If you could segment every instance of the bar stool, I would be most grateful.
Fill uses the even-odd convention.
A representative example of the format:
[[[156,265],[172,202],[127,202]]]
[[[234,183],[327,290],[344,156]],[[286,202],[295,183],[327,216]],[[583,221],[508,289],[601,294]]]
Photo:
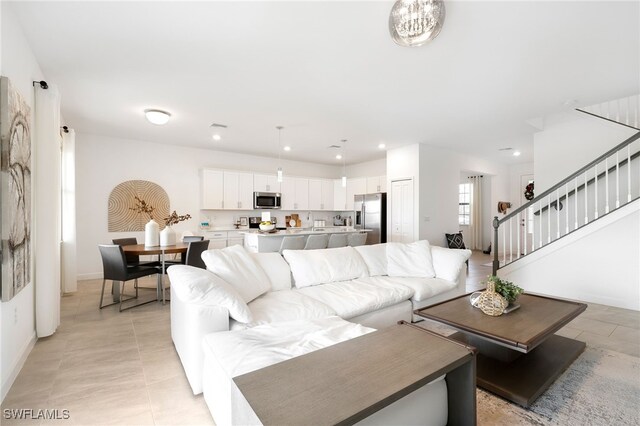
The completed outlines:
[[[308,235],[306,243],[303,250],[319,249],[323,249],[327,248],[329,237],[325,233],[321,235]]]
[[[299,250],[304,249],[305,243],[305,236],[289,236],[283,238],[279,252],[282,254],[283,250]]]
[[[348,245],[353,247],[358,246],[366,245],[367,233],[355,233],[353,234],[349,234],[348,239]]]
[[[347,234],[331,234],[329,239],[327,248],[334,248],[343,247],[347,246]]]

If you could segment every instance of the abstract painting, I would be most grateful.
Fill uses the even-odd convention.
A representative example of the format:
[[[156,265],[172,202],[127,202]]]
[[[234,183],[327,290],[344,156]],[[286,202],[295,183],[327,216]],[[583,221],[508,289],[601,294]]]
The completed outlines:
[[[0,224],[2,239],[1,301],[8,301],[21,291],[31,280],[31,168],[31,109],[22,96],[14,88],[8,78],[0,76],[0,197],[2,208]]]
[[[152,216],[159,225],[161,230],[165,226],[162,219],[168,217],[170,208],[169,198],[165,190],[160,186],[153,182],[141,180],[133,180],[120,183],[113,189],[109,196],[108,205],[108,232],[127,232],[144,231],[145,225],[150,219],[148,215],[136,212],[134,209],[136,202],[135,197],[141,199],[154,208]]]

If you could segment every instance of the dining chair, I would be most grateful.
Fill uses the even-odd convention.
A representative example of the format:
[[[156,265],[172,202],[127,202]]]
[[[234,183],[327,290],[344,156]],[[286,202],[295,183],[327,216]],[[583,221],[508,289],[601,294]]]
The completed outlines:
[[[208,249],[210,240],[202,240],[198,241],[190,241],[185,257],[185,264],[191,266],[197,267],[202,269],[206,269],[206,266],[204,262],[201,257],[201,254]]]
[[[366,244],[367,236],[369,234],[362,232],[364,233],[357,233],[349,234],[348,237],[348,245],[353,247],[357,246],[361,246]]]
[[[200,236],[190,235],[188,236],[183,236],[182,241],[185,243],[196,241],[200,241],[204,240],[204,236]]]
[[[155,301],[155,299],[123,308],[123,303],[129,300],[138,298],[138,279],[147,276],[153,275],[159,273],[159,269],[154,266],[128,266],[124,252],[120,245],[98,245],[101,256],[103,265],[103,279],[99,309],[119,303],[117,301],[103,306],[104,292],[105,285],[107,280],[111,280],[119,286],[122,281],[122,290],[120,294],[119,308],[120,312]],[[125,298],[124,290],[126,281],[134,280],[135,296]]]
[[[307,238],[306,243],[303,250],[319,249],[323,249],[327,248],[329,237],[326,233],[321,235],[309,235]]]
[[[141,256],[127,253],[125,257],[127,261],[127,266],[159,266],[160,264],[159,260],[153,261],[140,261],[140,257]],[[112,243],[119,246],[134,245],[138,245],[137,238],[133,237],[127,238],[112,239]]]
[[[343,247],[347,246],[347,234],[331,234],[328,243],[327,248],[334,248]]]
[[[282,241],[279,252],[282,254],[283,250],[299,250],[304,249],[305,243],[305,236],[285,236]]]

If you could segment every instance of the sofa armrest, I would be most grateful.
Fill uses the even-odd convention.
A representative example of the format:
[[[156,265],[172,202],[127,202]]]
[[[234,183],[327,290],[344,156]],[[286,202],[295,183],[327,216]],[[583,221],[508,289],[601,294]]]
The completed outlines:
[[[175,294],[173,287],[171,287],[171,336],[183,366],[186,375],[194,394],[202,393],[202,375],[204,360],[204,356],[202,348],[202,339],[208,334],[215,332],[229,330],[229,312],[225,307],[189,303],[182,300]]]

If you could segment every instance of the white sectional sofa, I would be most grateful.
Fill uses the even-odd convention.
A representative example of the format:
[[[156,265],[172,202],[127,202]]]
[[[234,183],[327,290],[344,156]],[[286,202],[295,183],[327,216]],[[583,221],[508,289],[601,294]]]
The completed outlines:
[[[465,290],[465,276],[464,264],[471,254],[470,250],[454,250],[430,246],[426,240],[408,244],[390,243],[368,246],[315,250],[284,251],[283,256],[277,253],[249,253],[240,246],[208,251],[201,254],[208,270],[179,265],[170,267],[168,271],[171,282],[171,331],[173,340],[194,394],[201,393],[204,359],[203,338],[211,333],[232,330],[245,330],[260,325],[299,320],[314,320],[337,316],[348,321],[379,329],[392,325],[401,320],[412,321],[414,310],[463,294]]]

